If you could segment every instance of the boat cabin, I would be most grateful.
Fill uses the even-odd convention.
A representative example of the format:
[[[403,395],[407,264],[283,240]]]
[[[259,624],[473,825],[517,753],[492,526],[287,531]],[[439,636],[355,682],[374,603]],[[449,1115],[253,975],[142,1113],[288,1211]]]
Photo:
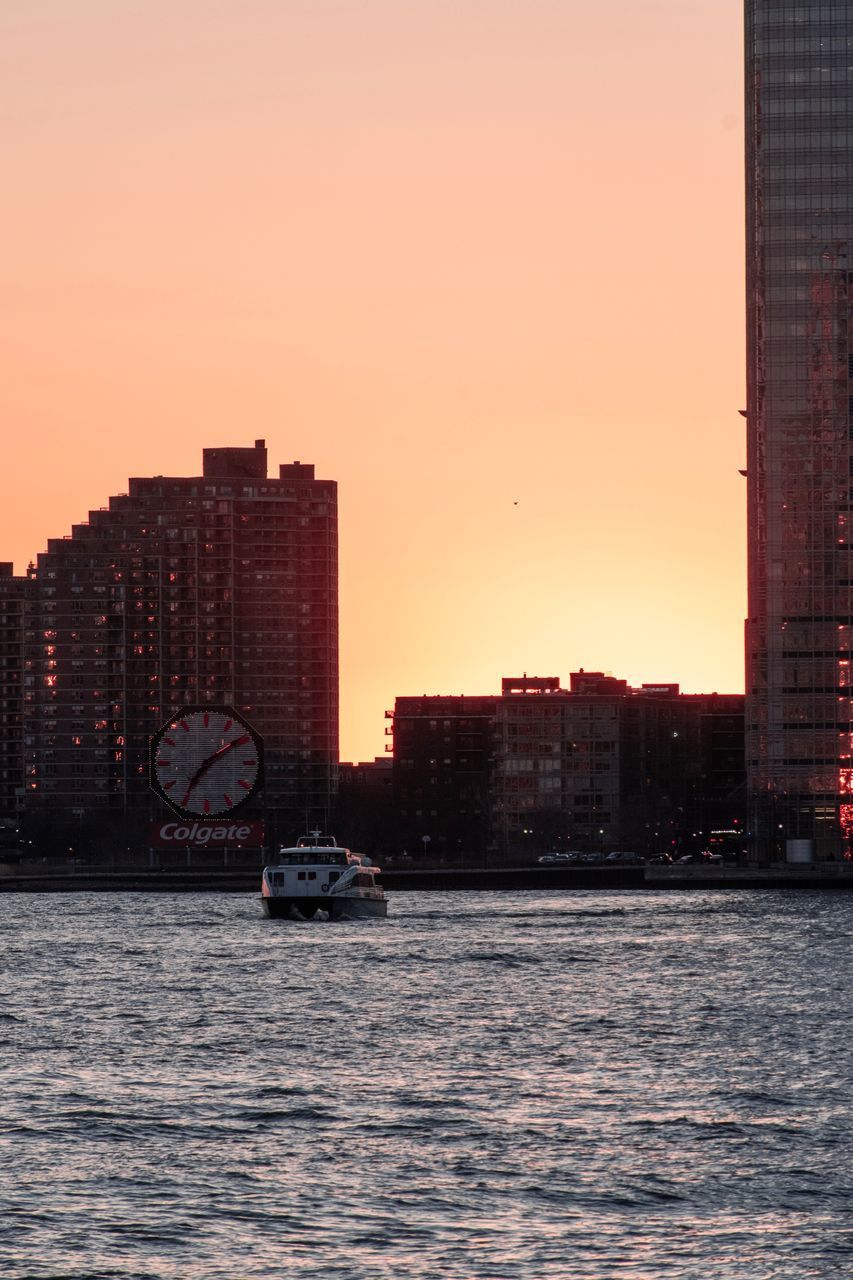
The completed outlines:
[[[348,860],[347,850],[338,847],[332,848],[306,848],[300,846],[290,849],[280,849],[279,854],[279,862],[288,865],[312,865],[316,866],[337,865],[346,865]]]
[[[294,880],[298,886],[300,882],[305,882],[304,891],[310,892],[310,882],[317,882],[319,877],[325,887],[324,892],[340,878],[341,870],[320,870],[317,863],[312,863],[310,868],[303,870],[294,870],[289,862],[287,867],[282,869],[264,868],[264,878],[272,890],[283,889],[291,885]]]

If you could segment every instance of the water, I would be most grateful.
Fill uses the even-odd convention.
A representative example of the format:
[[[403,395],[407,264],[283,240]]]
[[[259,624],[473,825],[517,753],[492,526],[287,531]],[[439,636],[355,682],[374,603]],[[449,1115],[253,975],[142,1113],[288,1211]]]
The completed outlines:
[[[319,925],[265,920],[254,897],[203,895],[4,895],[0,897],[0,1273],[8,1280],[294,1277],[316,1280],[475,1280],[670,1280],[803,1280],[853,1276],[850,1113],[853,1001],[849,979],[853,896],[733,891],[720,893],[394,894],[388,920]]]

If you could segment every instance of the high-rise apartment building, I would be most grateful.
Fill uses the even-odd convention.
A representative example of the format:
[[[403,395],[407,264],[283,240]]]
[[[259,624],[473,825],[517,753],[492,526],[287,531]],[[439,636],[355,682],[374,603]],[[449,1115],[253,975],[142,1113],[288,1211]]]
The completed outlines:
[[[277,478],[267,477],[267,449],[261,439],[251,448],[204,449],[202,476],[130,479],[128,493],[116,496],[40,555],[25,614],[23,693],[25,809],[73,816],[84,825],[108,815],[143,820],[154,803],[148,789],[149,737],[172,713],[185,704],[229,704],[245,715],[265,740],[266,760],[263,808],[284,837],[293,838],[306,822],[324,824],[333,801],[338,757],[337,505],[335,482],[314,479],[314,466],[298,463],[281,466]]]
[[[789,0],[746,0],[746,114],[749,610],[747,625],[747,751],[751,823],[759,856],[778,852],[788,840],[811,840],[816,857],[840,856],[853,838],[853,533],[853,325],[853,2],[826,4]]]
[[[15,577],[11,563],[0,563],[0,820],[13,823],[20,803],[23,781],[22,771],[23,747],[23,658],[24,612],[32,582],[30,577]]]

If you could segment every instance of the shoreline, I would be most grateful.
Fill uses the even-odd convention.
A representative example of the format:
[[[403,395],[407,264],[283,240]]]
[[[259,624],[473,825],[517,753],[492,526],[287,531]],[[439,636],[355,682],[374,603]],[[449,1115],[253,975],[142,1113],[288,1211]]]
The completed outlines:
[[[844,891],[853,889],[853,869],[841,864],[819,866],[731,867],[680,866],[570,867],[443,868],[384,871],[381,878],[386,891],[474,891],[659,890],[784,889]],[[141,892],[260,892],[260,870],[238,869],[135,870],[17,873],[0,875],[0,893]]]

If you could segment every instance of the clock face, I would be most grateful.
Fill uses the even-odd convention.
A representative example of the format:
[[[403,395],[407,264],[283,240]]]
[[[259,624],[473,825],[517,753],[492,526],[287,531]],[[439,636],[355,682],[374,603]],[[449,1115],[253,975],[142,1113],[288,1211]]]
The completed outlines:
[[[222,817],[247,801],[258,791],[262,781],[262,741],[254,729],[230,707],[185,707],[155,735],[151,744],[151,786],[177,813],[187,817]]]

